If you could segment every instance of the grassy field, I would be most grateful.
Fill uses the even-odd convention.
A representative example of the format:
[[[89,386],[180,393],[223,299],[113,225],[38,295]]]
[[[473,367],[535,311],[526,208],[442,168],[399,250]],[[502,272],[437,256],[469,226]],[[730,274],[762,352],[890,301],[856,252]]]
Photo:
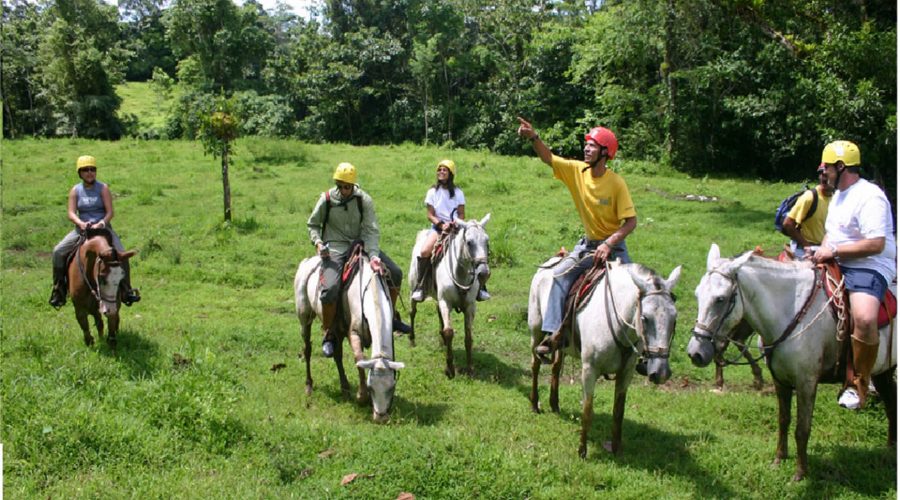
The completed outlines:
[[[560,414],[529,412],[529,337],[525,327],[528,286],[537,265],[563,245],[571,247],[581,230],[567,191],[537,159],[404,145],[366,148],[245,138],[238,142],[231,180],[235,223],[224,226],[220,168],[196,143],[169,141],[28,140],[2,143],[2,271],[0,275],[2,424],[5,492],[10,498],[200,498],[394,498],[406,491],[420,498],[896,498],[896,453],[885,446],[886,422],[880,401],[858,414],[836,407],[837,385],[821,385],[810,445],[810,473],[806,481],[792,484],[794,454],[779,467],[770,467],[775,448],[776,402],[771,388],[754,392],[747,368],[728,369],[724,393],[713,392],[712,371],[693,368],[684,352],[697,309],[692,290],[702,275],[710,243],[717,242],[728,255],[760,245],[773,253],[784,240],[770,227],[774,207],[797,186],[734,179],[690,178],[639,162],[616,165],[630,186],[639,214],[639,226],[628,242],[632,257],[666,275],[679,263],[685,268],[677,289],[679,316],[672,357],[673,380],[658,387],[639,377],[629,391],[621,456],[610,456],[600,447],[610,433],[612,382],[598,385],[587,460],[577,458],[581,392],[576,361],[565,363]],[[383,248],[406,270],[416,231],[425,226],[423,199],[438,159],[454,158],[472,219],[491,212],[491,301],[479,304],[475,327],[475,375],[447,380],[433,307],[420,308],[417,347],[397,338],[397,358],[408,365],[399,380],[393,417],[386,426],[370,423],[370,410],[342,398],[333,364],[316,352],[312,364],[315,392],[305,397],[298,324],[293,311],[292,278],[298,262],[314,253],[305,231],[305,220],[338,161],[350,161],[359,168],[361,186],[373,195],[383,233]],[[84,347],[71,305],[57,312],[48,306],[51,248],[66,233],[65,195],[76,180],[73,162],[82,153],[98,157],[99,178],[112,186],[117,214],[113,223],[127,247],[141,250],[133,262],[134,280],[145,300],[124,312],[117,350]],[[716,198],[708,203],[686,200],[689,194]],[[543,373],[542,402],[547,407],[547,373]],[[463,359],[462,342],[456,342],[457,364]],[[347,485],[340,484],[349,473],[359,475]]]

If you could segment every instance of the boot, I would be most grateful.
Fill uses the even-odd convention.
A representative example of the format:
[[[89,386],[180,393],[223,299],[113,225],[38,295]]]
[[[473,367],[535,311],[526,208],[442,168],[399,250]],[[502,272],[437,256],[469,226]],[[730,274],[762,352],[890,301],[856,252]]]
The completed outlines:
[[[851,336],[853,355],[853,363],[857,374],[853,381],[855,385],[859,399],[859,409],[865,408],[867,397],[869,390],[870,376],[877,357],[879,345],[877,341],[873,344],[866,343],[860,340],[855,336]]]
[[[412,330],[410,326],[402,321],[400,316],[396,309],[396,305],[399,294],[399,288],[390,288],[389,291],[393,313],[393,322],[392,327],[393,331],[403,334],[409,334]]]
[[[486,301],[491,299],[491,296],[486,289],[486,285],[482,284],[481,288],[480,289],[476,298],[476,301]]]
[[[543,340],[534,348],[534,352],[539,359],[541,360],[542,364],[551,364],[550,354],[555,351],[557,343],[556,337],[557,337],[560,331],[559,329],[556,333],[548,332],[543,332],[544,336]]]
[[[131,284],[130,265],[128,260],[124,260],[122,265],[125,272],[125,276],[120,284],[120,288],[122,291],[122,301],[125,305],[130,307],[132,304],[141,300],[139,289],[132,289]]]
[[[62,267],[53,267],[53,286],[49,303],[54,308],[58,309],[65,305],[66,301],[67,289],[66,268]]]
[[[335,345],[334,346],[335,339],[332,330],[333,323],[336,315],[337,303],[323,304],[322,305],[322,324],[324,333],[323,337],[322,350],[324,356],[328,358],[333,357]]]
[[[418,278],[416,287],[411,294],[410,300],[414,302],[421,302],[425,300],[425,285],[432,266],[430,257],[423,257],[419,256],[417,259],[417,274]]]

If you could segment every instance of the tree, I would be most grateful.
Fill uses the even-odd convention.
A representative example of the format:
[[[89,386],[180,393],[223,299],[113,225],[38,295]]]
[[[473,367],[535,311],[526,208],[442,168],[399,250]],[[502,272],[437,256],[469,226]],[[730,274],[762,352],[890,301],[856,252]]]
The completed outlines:
[[[232,112],[233,102],[220,97],[217,103],[217,110],[203,119],[200,131],[200,137],[206,153],[221,159],[221,167],[223,187],[224,217],[225,223],[230,223],[232,219],[232,213],[229,174],[229,158],[232,151],[231,143],[238,137],[238,124]]]

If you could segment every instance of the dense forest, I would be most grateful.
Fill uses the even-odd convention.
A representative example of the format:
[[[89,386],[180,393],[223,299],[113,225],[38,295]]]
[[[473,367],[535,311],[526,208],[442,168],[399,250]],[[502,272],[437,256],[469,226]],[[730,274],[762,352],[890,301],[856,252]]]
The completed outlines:
[[[823,145],[834,138],[849,139],[861,145],[867,175],[886,184],[892,196],[896,189],[896,0],[493,0],[323,0],[306,20],[283,5],[269,12],[253,0],[237,5],[231,0],[119,0],[118,8],[96,0],[2,0],[2,62],[3,133],[6,138],[70,136],[114,139],[129,135],[147,138],[196,138],[203,117],[224,106],[236,116],[242,134],[368,145],[409,141],[516,154],[530,151],[515,135],[516,114],[529,118],[558,153],[580,157],[582,131],[599,123],[609,127],[619,135],[622,158],[660,162],[694,174],[721,174],[792,180],[812,177]],[[156,93],[174,98],[165,127],[148,129],[120,111],[115,85],[125,81],[150,81]]]

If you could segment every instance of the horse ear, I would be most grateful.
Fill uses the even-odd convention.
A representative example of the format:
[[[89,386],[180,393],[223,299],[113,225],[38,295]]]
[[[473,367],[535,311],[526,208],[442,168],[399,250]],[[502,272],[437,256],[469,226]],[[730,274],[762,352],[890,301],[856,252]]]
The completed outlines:
[[[484,218],[479,221],[479,225],[483,227],[484,226],[485,226],[490,219],[491,218],[491,214],[489,213],[485,215]]]
[[[376,362],[376,360],[372,359],[364,359],[364,360],[357,361],[356,366],[361,369],[369,369],[374,367]]]
[[[131,250],[118,254],[119,260],[126,260],[132,257],[138,253],[137,250]]]
[[[720,250],[716,243],[712,243],[711,247],[708,254],[707,261],[707,271],[711,271],[714,267],[716,262],[720,259]]]
[[[394,370],[398,370],[404,368],[405,368],[405,364],[401,362],[392,361],[388,361],[387,363],[388,367]]]
[[[624,266],[631,278],[635,285],[639,288],[642,293],[648,293],[653,290],[651,290],[650,283],[636,273],[634,271],[631,266]]]
[[[671,273],[666,281],[665,288],[671,293],[675,287],[680,277],[682,269],[682,265],[678,265]]]

